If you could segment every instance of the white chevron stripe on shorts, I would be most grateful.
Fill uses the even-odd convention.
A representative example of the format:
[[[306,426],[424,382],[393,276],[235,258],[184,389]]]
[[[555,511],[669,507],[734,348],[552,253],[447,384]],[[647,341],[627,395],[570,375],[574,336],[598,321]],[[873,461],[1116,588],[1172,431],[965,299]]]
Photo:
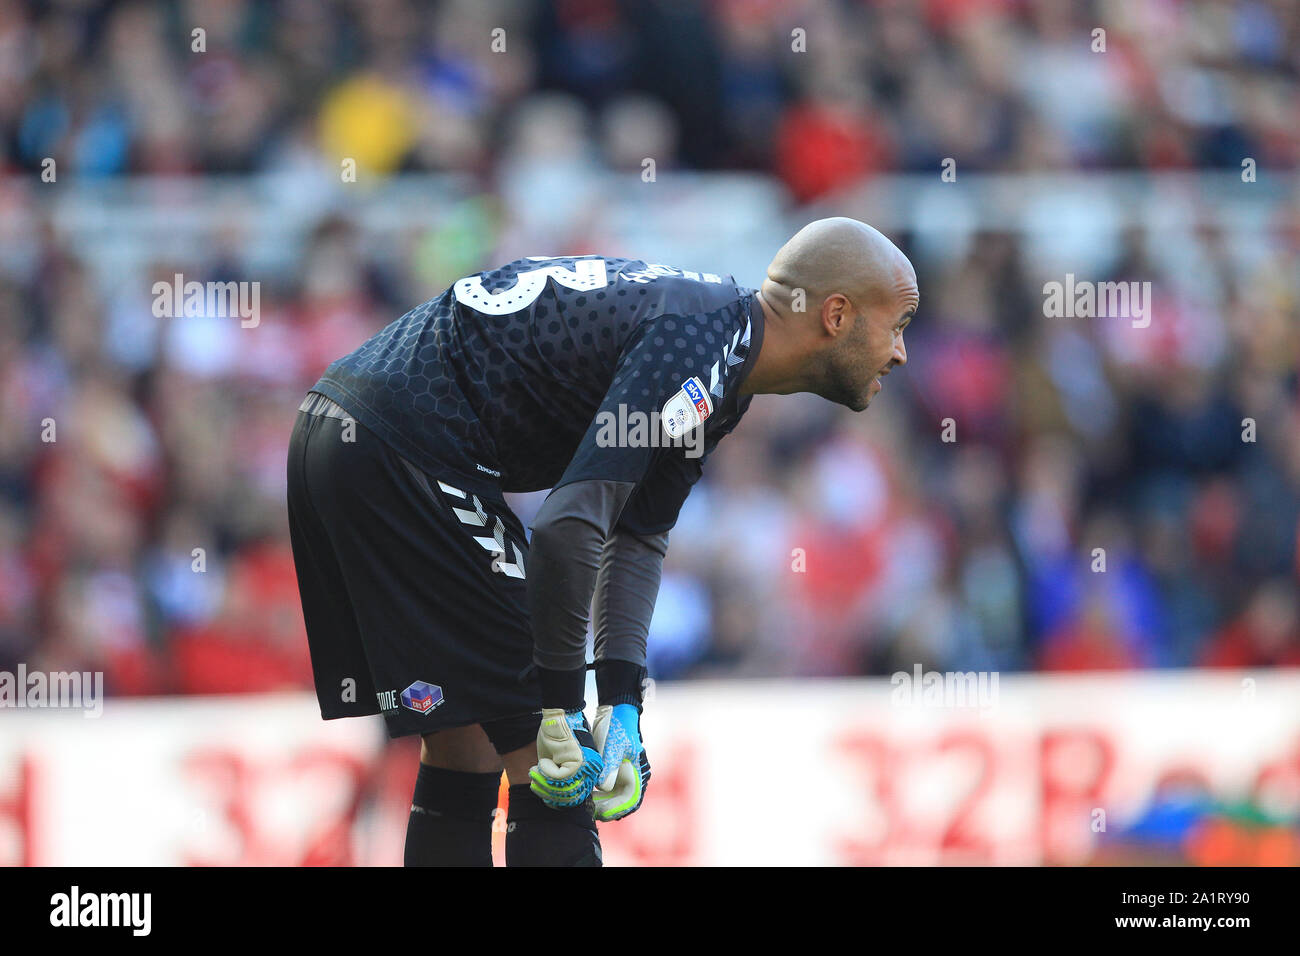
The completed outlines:
[[[507,555],[506,529],[503,520],[496,516],[492,531],[492,537],[474,536],[473,540],[490,553],[494,554],[493,569],[513,578],[523,579],[525,575],[523,556],[517,545],[510,541],[509,547],[514,559],[513,564],[499,559]],[[477,495],[471,495],[439,480],[438,485],[444,493],[462,500],[468,499],[472,502],[474,510],[452,507],[452,511],[463,524],[479,528],[486,528],[490,516]]]
[[[477,512],[453,507],[453,511],[462,523],[478,526],[482,527],[485,523],[483,519],[478,516]]]

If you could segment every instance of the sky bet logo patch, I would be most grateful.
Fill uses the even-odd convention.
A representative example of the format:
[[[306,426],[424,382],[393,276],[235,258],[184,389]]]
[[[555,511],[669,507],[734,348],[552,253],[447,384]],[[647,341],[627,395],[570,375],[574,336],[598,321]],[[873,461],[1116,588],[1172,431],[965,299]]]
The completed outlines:
[[[667,436],[673,440],[679,439],[703,423],[713,411],[712,402],[700,379],[696,377],[692,377],[683,383],[681,388],[664,404],[660,414],[662,428]]]
[[[403,706],[418,713],[427,714],[431,712],[444,702],[443,693],[440,686],[417,680],[401,692],[401,698]]]
[[[699,415],[699,419],[701,423],[708,418],[712,411],[711,401],[704,389],[701,380],[697,377],[692,377],[682,384],[683,389],[691,400]]]

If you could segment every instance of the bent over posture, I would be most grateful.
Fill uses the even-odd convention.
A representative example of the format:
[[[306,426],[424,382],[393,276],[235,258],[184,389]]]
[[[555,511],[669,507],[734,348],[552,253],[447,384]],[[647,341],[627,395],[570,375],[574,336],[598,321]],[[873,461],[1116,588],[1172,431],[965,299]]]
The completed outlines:
[[[651,773],[639,727],[647,634],[671,528],[710,451],[742,418],[754,393],[812,392],[857,411],[865,409],[892,368],[907,361],[902,335],[919,302],[915,274],[903,254],[876,229],[839,217],[810,223],[779,250],[757,292],[718,275],[604,256],[530,257],[460,280],[331,365],[300,406],[290,445],[287,490],[291,535],[320,709],[325,719],[383,713],[390,736],[422,734],[421,761],[406,834],[406,865],[491,865],[491,824],[502,767],[510,783],[508,865],[600,865],[596,820],[617,820],[639,808]],[[552,488],[533,522],[531,543],[502,493]],[[586,635],[591,615],[598,705],[593,725],[585,718]]]

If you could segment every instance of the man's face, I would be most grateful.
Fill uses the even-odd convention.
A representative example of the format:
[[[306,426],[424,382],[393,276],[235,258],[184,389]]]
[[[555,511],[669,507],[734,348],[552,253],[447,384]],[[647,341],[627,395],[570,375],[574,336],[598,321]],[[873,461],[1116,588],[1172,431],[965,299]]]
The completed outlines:
[[[830,393],[825,396],[856,411],[864,410],[882,387],[882,377],[907,361],[904,332],[916,310],[919,300],[914,277],[907,281],[901,278],[896,293],[888,300],[860,310],[854,303],[853,325],[832,352],[830,363]]]

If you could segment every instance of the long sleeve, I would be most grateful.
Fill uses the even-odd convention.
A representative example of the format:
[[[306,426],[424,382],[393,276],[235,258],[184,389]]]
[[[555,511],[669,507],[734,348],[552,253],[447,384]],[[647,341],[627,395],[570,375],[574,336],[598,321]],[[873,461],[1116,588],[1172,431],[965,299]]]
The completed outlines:
[[[562,486],[549,495],[534,520],[528,565],[527,588],[534,643],[534,659],[542,686],[543,705],[572,709],[581,705],[585,675],[585,648],[588,619],[604,549],[612,529],[635,486],[631,483],[600,480],[584,480]]]
[[[725,368],[738,366],[730,356],[747,347],[749,323],[734,325],[732,352],[721,351],[716,361],[703,343],[691,350],[688,343],[699,338],[722,349],[725,343],[709,328],[710,317],[664,315],[639,326],[624,352],[605,395],[567,467],[535,517],[528,561],[527,587],[537,669],[544,707],[580,708],[585,689],[585,636],[603,560],[609,560],[597,613],[599,654],[642,667],[645,655],[645,638],[657,593],[666,538],[655,540],[672,527],[691,487],[700,477],[703,457],[738,420],[749,400],[725,392]]]
[[[661,580],[662,566],[668,543],[668,532],[641,536],[626,529],[617,529],[607,541],[603,552],[594,596],[593,617],[596,660],[621,660],[645,667],[647,638]]]

